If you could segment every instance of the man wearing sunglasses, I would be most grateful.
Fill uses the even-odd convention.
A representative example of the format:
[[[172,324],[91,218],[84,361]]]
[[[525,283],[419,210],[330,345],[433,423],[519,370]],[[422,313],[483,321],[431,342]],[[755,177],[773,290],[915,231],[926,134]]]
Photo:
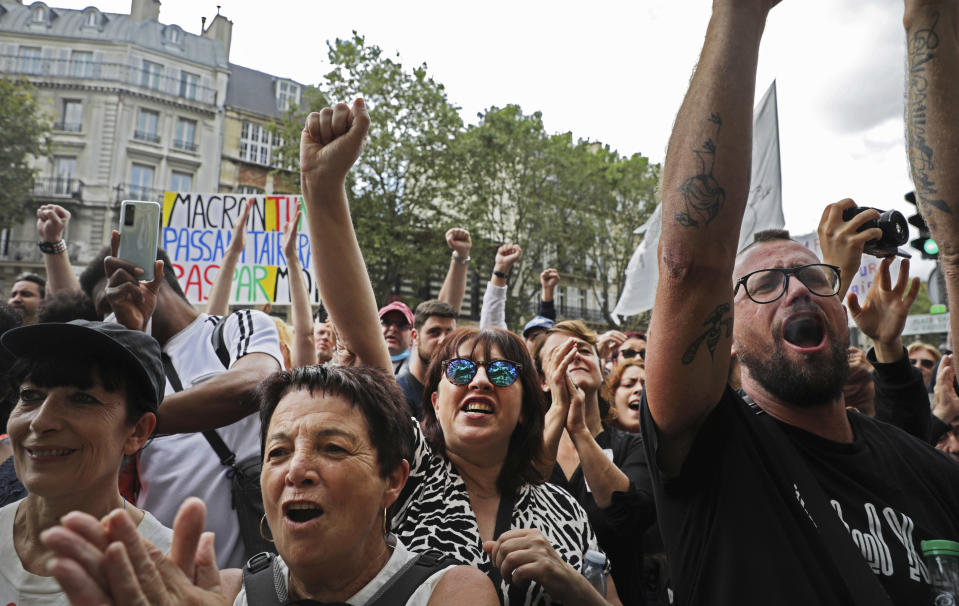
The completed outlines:
[[[848,318],[838,295],[842,273],[781,232],[768,234],[736,254],[750,185],[752,114],[759,47],[767,15],[778,0],[714,0],[704,48],[670,138],[662,179],[662,228],[659,246],[659,277],[650,334],[667,336],[650,340],[641,421],[662,535],[679,604],[918,604],[928,600],[929,578],[920,556],[922,539],[959,538],[959,466],[900,430],[846,410],[841,392],[847,371]],[[892,342],[901,329],[913,290],[904,277],[892,285],[885,260],[882,277],[863,302],[850,294],[849,311],[872,328],[878,343]],[[731,353],[742,363],[742,393],[726,388]],[[876,351],[880,362],[905,355],[900,347]]]

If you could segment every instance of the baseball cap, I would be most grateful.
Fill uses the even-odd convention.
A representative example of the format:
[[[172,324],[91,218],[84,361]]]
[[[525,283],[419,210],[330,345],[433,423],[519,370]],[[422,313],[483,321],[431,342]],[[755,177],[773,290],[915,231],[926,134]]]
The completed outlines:
[[[523,330],[523,337],[525,338],[528,332],[534,329],[539,328],[548,329],[553,327],[554,321],[546,317],[537,315],[530,320],[525,326]]]
[[[149,412],[156,412],[163,398],[166,380],[161,358],[161,349],[158,343],[152,336],[140,331],[131,330],[117,323],[82,320],[74,320],[67,323],[45,323],[23,326],[9,330],[0,337],[0,343],[16,357],[43,358],[51,352],[68,349],[77,355],[100,354],[105,358],[115,360],[130,370],[128,389],[138,394],[147,406]]]
[[[395,301],[390,303],[379,310],[378,315],[381,320],[389,312],[395,311],[400,312],[407,321],[411,328],[414,324],[414,315],[410,308],[404,303],[400,301]]]

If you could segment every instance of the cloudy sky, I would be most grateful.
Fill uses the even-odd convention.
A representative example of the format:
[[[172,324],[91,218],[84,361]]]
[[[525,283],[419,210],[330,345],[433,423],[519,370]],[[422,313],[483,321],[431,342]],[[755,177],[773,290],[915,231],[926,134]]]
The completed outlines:
[[[362,3],[321,0],[162,0],[160,20],[198,34],[202,15],[211,18],[219,1],[222,13],[234,22],[231,62],[306,83],[316,83],[328,69],[325,40],[349,37],[354,29],[410,66],[425,62],[434,78],[446,86],[451,101],[460,107],[465,121],[474,123],[477,111],[516,102],[527,112],[542,110],[547,130],[605,142],[624,154],[641,153],[658,162],[664,158],[667,137],[700,50],[710,10],[711,0],[592,0],[588,2],[525,0],[466,2],[415,0],[368,0]],[[901,0],[785,0],[771,12],[762,46],[757,84],[757,100],[775,78],[778,85],[784,208],[788,228],[797,234],[814,231],[825,204],[849,196],[864,205],[911,211],[902,194],[911,189],[904,149],[902,113],[904,53]],[[103,11],[129,13],[130,0],[47,0],[52,7],[82,8],[93,2]]]

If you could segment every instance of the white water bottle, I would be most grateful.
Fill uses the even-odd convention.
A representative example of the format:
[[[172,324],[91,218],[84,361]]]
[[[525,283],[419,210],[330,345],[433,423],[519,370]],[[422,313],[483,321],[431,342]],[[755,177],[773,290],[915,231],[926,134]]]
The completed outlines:
[[[607,593],[605,574],[605,570],[607,559],[605,554],[599,551],[592,550],[588,550],[585,557],[581,571],[583,575],[598,592],[605,598]]]

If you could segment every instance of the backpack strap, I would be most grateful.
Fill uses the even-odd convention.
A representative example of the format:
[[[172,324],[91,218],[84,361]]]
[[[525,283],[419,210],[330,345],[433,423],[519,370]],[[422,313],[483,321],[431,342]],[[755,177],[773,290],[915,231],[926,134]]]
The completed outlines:
[[[255,555],[248,560],[242,569],[243,585],[246,592],[246,602],[251,606],[281,606],[286,600],[286,594],[281,598],[278,594],[278,588],[275,578],[275,553],[263,552]]]
[[[849,533],[842,525],[835,511],[830,505],[819,483],[783,429],[745,393],[740,391],[740,395],[754,414],[746,415],[755,421],[755,432],[759,441],[771,459],[780,463],[802,496],[804,505],[817,533],[832,561],[854,604],[858,606],[893,606],[889,596],[866,562],[861,552]]]
[[[401,606],[405,605],[414,592],[432,575],[452,565],[459,564],[454,559],[439,551],[432,549],[418,555],[409,561],[381,587],[367,602],[367,606]]]

